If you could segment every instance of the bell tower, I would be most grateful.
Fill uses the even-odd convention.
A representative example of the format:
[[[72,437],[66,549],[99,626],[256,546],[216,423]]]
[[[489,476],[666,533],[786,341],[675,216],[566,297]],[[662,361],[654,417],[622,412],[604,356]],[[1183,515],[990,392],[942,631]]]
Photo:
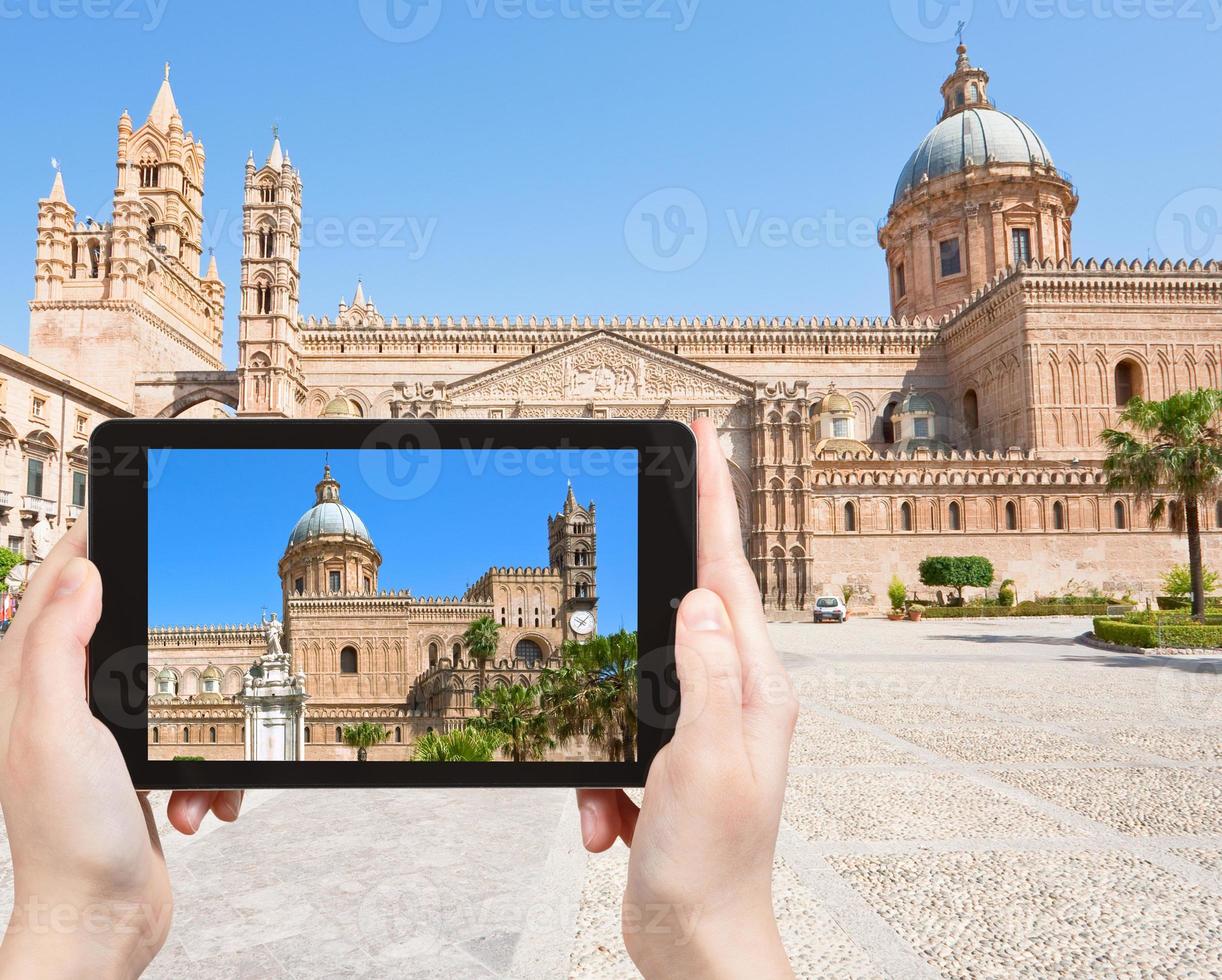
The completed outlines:
[[[239,411],[242,415],[285,418],[297,416],[305,398],[298,335],[301,229],[301,180],[282,147],[277,133],[264,167],[256,168],[253,152],[246,163],[244,206],[244,239],[239,327]]]
[[[566,639],[587,639],[597,628],[596,609],[597,601],[596,578],[596,505],[592,502],[586,507],[579,506],[570,481],[562,512],[548,519],[549,559],[551,567],[559,570],[561,575],[562,626]]]

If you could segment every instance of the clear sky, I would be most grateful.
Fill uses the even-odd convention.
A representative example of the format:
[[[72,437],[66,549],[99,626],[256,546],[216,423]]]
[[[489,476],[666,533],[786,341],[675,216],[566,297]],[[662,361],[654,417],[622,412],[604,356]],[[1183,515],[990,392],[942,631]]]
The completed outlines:
[[[1190,252],[1166,208],[1187,192],[1200,230],[1193,247],[1222,258],[1222,133],[1215,98],[1222,53],[1222,5],[1216,0],[873,0],[835,3],[770,0],[355,0],[340,2],[204,0],[4,0],[0,5],[0,78],[7,136],[0,168],[0,340],[25,351],[37,199],[49,192],[55,155],[79,217],[106,215],[114,182],[115,124],[124,106],[142,123],[168,62],[184,124],[206,142],[208,233],[229,291],[226,357],[235,358],[241,188],[247,150],[265,159],[274,123],[303,178],[307,220],[301,301],[303,314],[332,314],[359,276],[386,315],[674,314],[873,315],[887,312],[885,268],[870,230],[885,215],[898,171],[937,116],[939,84],[954,64],[954,24],[964,18],[973,60],[990,70],[995,101],[1032,124],[1082,191],[1074,242],[1079,256],[1147,257]],[[693,194],[708,215],[707,246],[697,260],[674,272],[633,257],[653,229],[638,221],[637,241],[625,240],[626,221],[642,198],[667,187]]]
[[[397,468],[382,451],[331,451],[329,460],[344,503],[362,519],[383,557],[378,586],[385,590],[409,589],[417,596],[458,596],[492,566],[548,566],[547,517],[562,510],[570,477],[579,503],[596,502],[597,566],[600,630],[637,627],[637,484],[635,451],[593,457],[573,450],[522,456],[449,451],[415,452],[407,469]],[[276,566],[298,519],[315,503],[315,485],[321,479],[325,453],[311,450],[160,450],[150,456],[149,541],[149,622],[153,625],[229,624],[258,622],[263,608],[280,612],[282,603]]]

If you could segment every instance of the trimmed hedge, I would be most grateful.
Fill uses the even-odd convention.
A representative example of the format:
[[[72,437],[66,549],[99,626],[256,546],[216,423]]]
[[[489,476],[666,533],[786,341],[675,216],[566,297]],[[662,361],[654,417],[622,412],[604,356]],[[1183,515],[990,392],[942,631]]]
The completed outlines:
[[[1105,616],[1109,611],[1109,606],[1105,604],[1077,604],[1024,602],[1012,607],[991,605],[952,607],[929,606],[924,613],[927,618],[992,618],[1082,616]]]
[[[1191,610],[1192,604],[1191,598],[1160,596],[1156,600],[1159,608],[1164,611],[1185,610]],[[1222,597],[1206,596],[1206,609],[1217,609],[1222,608]]]
[[[1171,647],[1185,649],[1222,649],[1222,626],[1198,625],[1164,625],[1160,627],[1130,623],[1105,617],[1094,620],[1094,633],[1097,638],[1106,642],[1147,649],[1162,647]]]

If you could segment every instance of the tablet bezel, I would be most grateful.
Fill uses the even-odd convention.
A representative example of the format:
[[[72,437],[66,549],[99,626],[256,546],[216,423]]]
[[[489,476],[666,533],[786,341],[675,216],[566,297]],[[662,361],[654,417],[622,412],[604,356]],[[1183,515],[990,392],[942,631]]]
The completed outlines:
[[[487,786],[492,787],[642,787],[652,759],[673,733],[680,703],[673,651],[675,610],[680,599],[696,585],[696,450],[694,436],[685,424],[665,421],[329,420],[113,420],[96,427],[90,440],[89,553],[101,573],[104,590],[102,614],[89,648],[88,678],[90,709],[112,731],[138,789]],[[638,481],[638,620],[640,659],[638,758],[634,763],[591,762],[451,763],[311,761],[277,762],[149,760],[147,727],[148,639],[148,449],[359,449],[377,446],[425,446],[443,449],[590,450],[636,450],[641,454]]]

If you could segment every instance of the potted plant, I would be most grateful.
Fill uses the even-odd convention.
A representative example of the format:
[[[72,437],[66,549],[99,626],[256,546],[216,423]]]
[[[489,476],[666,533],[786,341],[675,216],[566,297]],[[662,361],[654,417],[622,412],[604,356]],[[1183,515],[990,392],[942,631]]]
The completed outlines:
[[[855,587],[851,585],[845,585],[842,590],[845,606],[845,614],[847,619],[849,613],[849,607],[853,598],[856,593]]]
[[[892,578],[888,588],[888,596],[891,607],[887,617],[893,622],[902,621],[905,617],[905,606],[907,595],[907,587],[897,575]]]
[[[920,622],[925,611],[925,606],[920,604],[913,604],[908,606],[908,617],[911,622]]]

